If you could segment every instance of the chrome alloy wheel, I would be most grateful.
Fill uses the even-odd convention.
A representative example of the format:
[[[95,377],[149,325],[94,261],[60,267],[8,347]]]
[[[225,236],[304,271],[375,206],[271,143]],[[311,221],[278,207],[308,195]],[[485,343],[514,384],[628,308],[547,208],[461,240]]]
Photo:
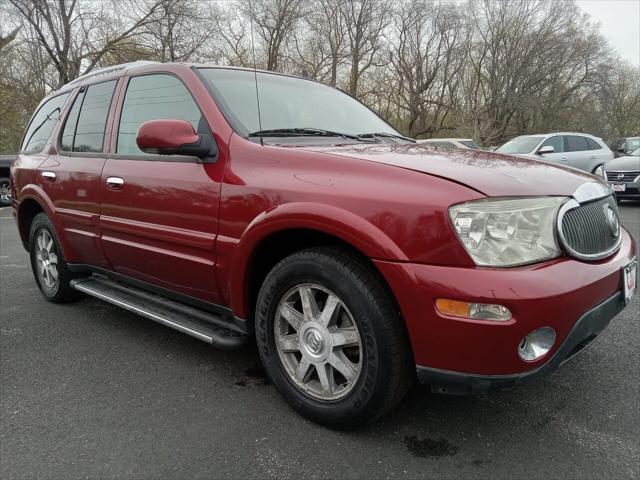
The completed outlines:
[[[363,350],[359,331],[352,315],[339,297],[327,289],[317,284],[301,284],[288,291],[279,302],[274,321],[274,338],[280,360],[291,381],[301,390],[315,399],[326,401],[337,400],[347,395],[355,385],[361,373]]]
[[[54,242],[50,234],[46,229],[41,228],[36,237],[36,256],[38,268],[37,270],[40,281],[47,289],[54,289],[57,284],[59,276],[58,271],[58,257],[55,248]]]

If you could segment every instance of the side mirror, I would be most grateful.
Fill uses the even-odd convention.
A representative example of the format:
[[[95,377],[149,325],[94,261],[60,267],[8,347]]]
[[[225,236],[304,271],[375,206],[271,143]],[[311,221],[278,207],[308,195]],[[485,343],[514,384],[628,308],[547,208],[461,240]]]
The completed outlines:
[[[538,156],[539,155],[551,154],[555,152],[555,148],[553,146],[549,145],[548,145],[540,148],[537,152]]]
[[[215,142],[211,135],[205,134],[197,134],[192,125],[185,120],[171,119],[158,119],[148,121],[141,124],[137,132],[136,143],[143,152],[164,155],[185,155],[198,157],[203,160],[212,161],[217,156],[218,150]]]

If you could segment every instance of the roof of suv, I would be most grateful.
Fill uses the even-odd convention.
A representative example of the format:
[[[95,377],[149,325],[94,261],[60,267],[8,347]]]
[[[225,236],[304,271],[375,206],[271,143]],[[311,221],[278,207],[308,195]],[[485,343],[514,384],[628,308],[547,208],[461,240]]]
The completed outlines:
[[[163,62],[147,61],[136,61],[127,63],[115,65],[92,71],[75,79],[48,95],[61,93],[70,90],[79,86],[84,86],[93,83],[119,77],[124,73],[140,68],[147,67],[154,65],[160,66],[173,65],[182,65],[189,68],[209,68],[239,70],[250,72],[256,72],[300,79],[315,82],[314,80],[294,75],[284,73],[258,69],[233,66],[202,63]]]

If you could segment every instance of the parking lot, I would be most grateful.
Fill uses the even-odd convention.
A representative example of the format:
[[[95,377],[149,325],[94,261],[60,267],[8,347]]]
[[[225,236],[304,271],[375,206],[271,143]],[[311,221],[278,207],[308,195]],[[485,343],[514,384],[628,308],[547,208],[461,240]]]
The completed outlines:
[[[640,474],[640,294],[616,320],[595,345],[560,370],[534,384],[490,396],[450,397],[431,394],[426,387],[416,386],[399,409],[367,429],[350,432],[333,432],[302,419],[287,406],[263,375],[256,350],[251,346],[235,352],[218,351],[202,342],[89,297],[74,305],[54,305],[44,301],[37,289],[9,209],[0,209],[0,416],[0,478],[44,477],[65,479],[82,477],[167,478],[409,478],[438,476],[445,478],[638,478]],[[625,203],[621,208],[624,223],[638,241],[640,237],[640,204]]]

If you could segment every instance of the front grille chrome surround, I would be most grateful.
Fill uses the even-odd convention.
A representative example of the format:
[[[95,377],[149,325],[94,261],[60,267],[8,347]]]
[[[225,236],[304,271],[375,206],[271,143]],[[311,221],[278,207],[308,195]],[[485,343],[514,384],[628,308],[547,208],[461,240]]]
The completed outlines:
[[[605,258],[611,255],[619,249],[622,238],[619,213],[616,201],[611,188],[603,184],[588,183],[583,185],[574,193],[573,197],[563,204],[558,213],[557,222],[557,229],[560,243],[568,254],[581,260],[593,261]],[[610,222],[610,214],[615,218],[615,222]]]
[[[629,183],[638,181],[640,178],[640,171],[606,171],[606,176],[608,181],[613,182]]]

